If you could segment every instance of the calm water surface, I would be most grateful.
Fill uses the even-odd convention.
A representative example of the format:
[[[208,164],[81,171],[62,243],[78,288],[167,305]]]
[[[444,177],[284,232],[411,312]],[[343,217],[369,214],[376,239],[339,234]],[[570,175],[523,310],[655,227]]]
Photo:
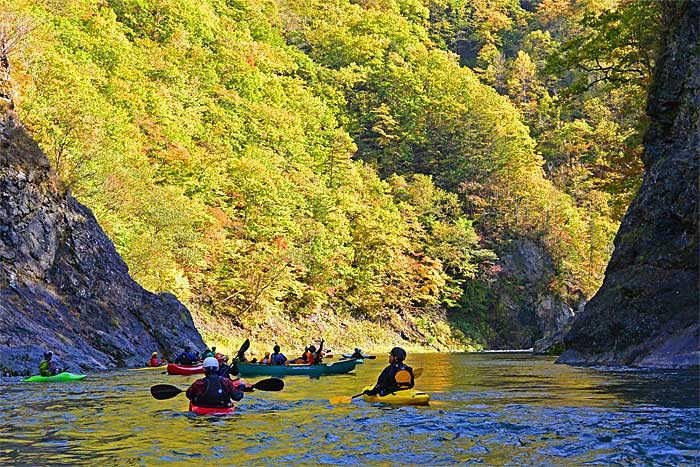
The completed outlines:
[[[373,383],[386,362],[385,355],[357,367],[353,374],[317,378],[287,377],[284,391],[247,393],[233,416],[221,417],[189,415],[184,394],[161,402],[150,397],[149,386],[163,382],[185,388],[195,377],[163,375],[154,371],[119,371],[90,375],[85,381],[70,383],[22,383],[15,379],[0,380],[0,465],[179,466],[267,466],[300,465],[445,466],[468,465],[499,466],[691,466],[700,465],[700,380],[698,372],[597,369],[553,365],[553,358],[519,354],[410,354],[407,363],[425,369],[416,386],[434,397],[429,407],[393,407],[356,400],[350,405],[330,405],[329,396],[357,394],[364,385]]]

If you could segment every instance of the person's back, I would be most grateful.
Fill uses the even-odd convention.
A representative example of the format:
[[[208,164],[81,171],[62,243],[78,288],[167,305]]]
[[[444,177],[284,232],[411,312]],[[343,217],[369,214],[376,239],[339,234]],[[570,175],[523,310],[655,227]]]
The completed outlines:
[[[192,365],[197,359],[196,355],[194,355],[187,347],[175,358],[175,363],[185,365]]]
[[[285,356],[280,352],[280,348],[279,345],[275,345],[273,349],[273,354],[271,354],[270,359],[270,364],[273,365],[284,365],[287,360],[286,356]]]
[[[186,394],[187,398],[191,400],[193,404],[202,407],[231,407],[234,401],[242,400],[243,392],[235,388],[231,380],[218,374],[219,369],[219,365],[216,359],[212,357],[209,357],[204,360],[205,377],[197,380],[187,389]]]

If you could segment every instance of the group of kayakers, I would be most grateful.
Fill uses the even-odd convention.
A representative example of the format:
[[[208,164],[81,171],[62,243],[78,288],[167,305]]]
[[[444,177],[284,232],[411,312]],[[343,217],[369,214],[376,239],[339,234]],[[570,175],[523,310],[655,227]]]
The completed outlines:
[[[186,396],[195,406],[216,408],[233,406],[234,401],[240,401],[243,397],[243,392],[253,391],[253,387],[240,378],[236,358],[229,363],[229,357],[216,352],[216,348],[212,347],[202,354],[206,355],[202,361],[204,377],[197,380],[187,389]],[[400,390],[413,388],[415,376],[412,368],[404,363],[407,356],[406,351],[400,347],[394,347],[389,354],[389,364],[379,376],[375,386],[361,393],[370,396],[383,396]],[[289,362],[282,353],[279,345],[274,345],[272,354],[266,355],[271,365],[282,365],[292,363],[319,364],[322,362],[323,339],[318,349],[313,345],[306,347],[302,357]],[[60,372],[53,361],[53,352],[47,351],[39,367],[42,376],[52,376]],[[175,359],[176,363],[184,364],[198,362],[195,353],[186,348]],[[153,351],[149,363],[153,366],[158,366],[165,361],[158,359],[158,353]],[[351,358],[362,358],[362,352],[357,347]]]
[[[253,389],[242,380],[237,378],[238,372],[235,360],[229,365],[213,357],[206,357],[203,362],[205,376],[195,381],[186,391],[186,395],[191,402],[200,407],[231,407],[235,401],[240,401],[243,397],[243,391]],[[404,363],[407,356],[406,350],[395,346],[389,353],[389,364],[379,376],[377,382],[373,388],[366,390],[362,393],[371,396],[383,396],[401,390],[414,388],[415,378],[412,368]],[[281,355],[279,347],[277,344],[273,349],[274,353],[270,357],[276,354]],[[311,346],[304,351],[314,354],[315,347]],[[237,376],[233,381],[231,375]]]

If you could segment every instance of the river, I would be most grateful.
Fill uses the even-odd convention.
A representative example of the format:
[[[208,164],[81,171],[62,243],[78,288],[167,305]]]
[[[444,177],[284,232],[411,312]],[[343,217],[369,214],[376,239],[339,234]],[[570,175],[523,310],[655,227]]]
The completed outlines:
[[[553,364],[554,358],[515,353],[453,354],[410,354],[406,363],[425,370],[415,386],[433,395],[430,407],[404,407],[365,403],[360,399],[344,405],[330,405],[328,397],[357,394],[365,384],[371,384],[388,361],[384,354],[357,367],[352,374],[312,378],[298,376],[286,378],[284,391],[247,393],[233,415],[222,417],[196,416],[187,412],[187,401],[183,394],[168,400],[154,400],[149,392],[150,385],[165,383],[184,388],[196,377],[162,375],[159,371],[114,371],[89,375],[84,381],[68,383],[21,383],[17,377],[0,380],[0,464],[42,466],[282,466],[286,465],[371,466],[444,466],[471,465],[494,466],[691,466],[700,465],[700,378],[697,371],[661,371],[573,367]]]

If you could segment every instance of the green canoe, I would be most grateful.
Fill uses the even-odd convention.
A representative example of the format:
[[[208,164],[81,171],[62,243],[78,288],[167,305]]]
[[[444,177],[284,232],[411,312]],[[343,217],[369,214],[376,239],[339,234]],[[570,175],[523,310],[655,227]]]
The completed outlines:
[[[46,377],[38,375],[35,375],[22,380],[24,382],[61,382],[76,381],[84,379],[88,375],[80,375],[74,374],[67,372],[63,372],[56,375]]]
[[[336,362],[331,364],[309,365],[298,364],[282,365],[271,365],[247,363],[238,362],[238,367],[240,374],[245,375],[286,376],[287,375],[304,375],[315,376],[347,373],[353,370],[356,366],[356,362],[353,358],[349,360]]]

